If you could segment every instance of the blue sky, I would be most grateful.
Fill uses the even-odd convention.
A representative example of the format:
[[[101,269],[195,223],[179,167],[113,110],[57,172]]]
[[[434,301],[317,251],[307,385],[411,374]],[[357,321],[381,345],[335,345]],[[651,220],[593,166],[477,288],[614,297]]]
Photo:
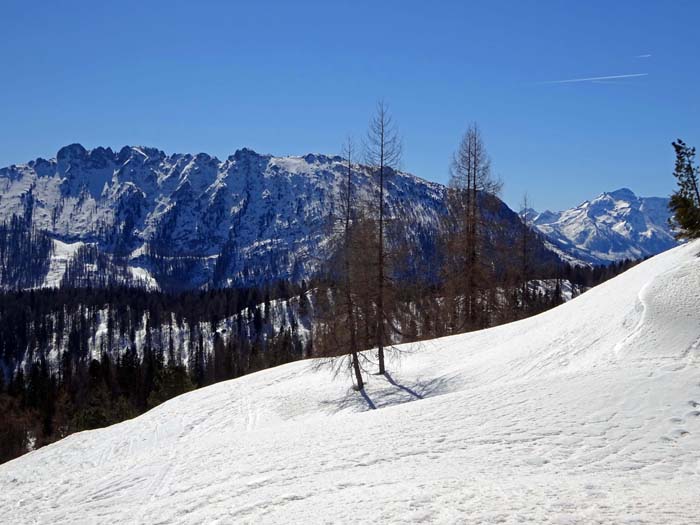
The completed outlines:
[[[244,146],[272,154],[336,153],[348,133],[361,138],[379,97],[388,102],[404,139],[403,169],[433,181],[446,182],[450,157],[468,123],[478,121],[497,173],[505,183],[503,197],[516,207],[525,191],[536,208],[563,209],[606,190],[627,186],[642,195],[667,195],[673,190],[671,141],[678,136],[700,147],[700,31],[700,2],[605,1],[307,2],[159,2],[25,2],[0,0],[0,166],[54,155],[60,146],[77,141],[88,147],[133,144],[156,146],[168,152],[208,152],[221,158]],[[555,83],[551,81],[636,74],[640,76],[599,81]]]

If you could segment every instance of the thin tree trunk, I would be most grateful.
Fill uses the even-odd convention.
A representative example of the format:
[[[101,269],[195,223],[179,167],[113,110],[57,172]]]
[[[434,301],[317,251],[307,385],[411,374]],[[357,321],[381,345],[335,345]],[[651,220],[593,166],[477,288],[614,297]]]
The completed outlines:
[[[364,389],[364,384],[359,364],[359,360],[354,312],[351,289],[351,271],[350,252],[351,246],[350,231],[351,209],[351,176],[352,172],[351,147],[350,142],[348,145],[348,170],[347,181],[345,231],[345,284],[347,313],[350,335],[350,346],[352,365],[355,374],[358,391]]]
[[[390,117],[383,102],[380,101],[377,106],[377,113],[370,123],[370,128],[368,134],[368,157],[369,163],[374,169],[379,171],[379,208],[378,225],[376,282],[376,340],[379,374],[385,374],[385,363],[386,325],[389,320],[386,309],[387,267],[387,262],[385,238],[385,207],[384,198],[385,190],[384,186],[387,169],[397,167],[401,153],[401,146]]]
[[[379,215],[379,252],[378,284],[377,317],[378,359],[379,375],[385,374],[384,348],[384,265],[385,260],[384,253],[384,182],[383,148],[382,148],[380,170],[380,192]]]

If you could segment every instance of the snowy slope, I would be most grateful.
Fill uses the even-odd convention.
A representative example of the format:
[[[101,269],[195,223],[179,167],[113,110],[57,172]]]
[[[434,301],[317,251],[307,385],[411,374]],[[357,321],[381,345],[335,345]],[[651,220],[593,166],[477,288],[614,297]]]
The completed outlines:
[[[670,215],[667,198],[651,197],[638,197],[631,190],[624,188],[616,191],[605,193],[590,201],[586,201],[574,208],[560,212],[547,211],[540,213],[528,210],[528,214],[534,225],[548,240],[549,247],[558,252],[566,260],[581,261],[585,263],[604,264],[625,259],[639,259],[658,254],[677,245],[668,223]]]
[[[371,376],[366,399],[314,361],[297,362],[182,395],[137,418],[105,429],[80,433],[0,466],[0,505],[7,523],[356,523],[379,522],[496,523],[697,523],[697,500],[700,477],[700,324],[697,317],[700,297],[700,242],[663,253],[557,308],[533,318],[479,332],[405,346],[391,364],[393,379]]]

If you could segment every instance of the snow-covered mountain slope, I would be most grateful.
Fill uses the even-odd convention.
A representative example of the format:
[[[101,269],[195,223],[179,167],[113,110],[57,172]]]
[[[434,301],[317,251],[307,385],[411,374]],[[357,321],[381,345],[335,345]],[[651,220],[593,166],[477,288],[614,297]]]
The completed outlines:
[[[501,523],[697,523],[697,487],[700,480],[700,322],[700,243],[691,243],[663,253],[559,307],[532,318],[488,330],[404,346],[390,364],[391,377],[371,376],[364,397],[315,361],[296,362],[180,396],[135,419],[104,429],[79,433],[0,466],[0,504],[7,523],[366,523],[370,522]]]
[[[604,264],[625,259],[639,259],[658,254],[677,245],[668,223],[670,215],[667,198],[651,197],[637,197],[631,190],[624,188],[613,192],[604,193],[591,201],[586,201],[574,208],[560,212],[547,211],[538,213],[528,210],[529,218],[533,224],[548,240],[551,248],[558,252],[565,260],[580,261],[589,264]]]
[[[83,255],[85,269],[73,268],[72,275],[81,275],[108,266],[126,278],[131,274],[151,286],[155,280],[161,288],[194,288],[208,286],[249,285],[281,279],[301,280],[312,275],[329,256],[332,219],[339,216],[340,191],[346,180],[346,167],[341,157],[310,154],[302,157],[276,157],[241,148],[223,162],[206,154],[167,154],[154,148],[125,147],[117,153],[106,147],[87,150],[77,143],[61,149],[53,160],[40,159],[0,170],[0,224],[18,216],[36,231],[48,232],[57,242],[48,275],[37,276],[32,282],[61,283],[61,271],[69,267],[67,246],[87,245],[99,251]],[[398,171],[387,177],[386,203],[389,217],[400,218],[408,227],[405,235],[428,252],[434,243],[439,222],[445,211],[444,186]],[[371,202],[377,195],[376,179],[367,167],[357,165],[354,180],[355,203]],[[502,204],[499,217],[517,230],[518,216]]]

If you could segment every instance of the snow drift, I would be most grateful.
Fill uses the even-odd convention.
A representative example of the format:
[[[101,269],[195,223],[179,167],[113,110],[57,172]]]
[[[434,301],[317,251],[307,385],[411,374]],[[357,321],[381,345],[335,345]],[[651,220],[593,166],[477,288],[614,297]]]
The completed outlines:
[[[0,466],[0,502],[5,522],[178,523],[440,522],[445,523],[697,523],[697,488],[700,477],[700,372],[699,367],[700,243],[695,242],[663,253],[564,305],[533,318],[484,331],[403,346],[389,367],[392,377],[371,376],[365,397],[350,389],[347,378],[336,379],[315,361],[297,362],[213,386],[176,398],[133,420],[104,429],[80,433]]]

